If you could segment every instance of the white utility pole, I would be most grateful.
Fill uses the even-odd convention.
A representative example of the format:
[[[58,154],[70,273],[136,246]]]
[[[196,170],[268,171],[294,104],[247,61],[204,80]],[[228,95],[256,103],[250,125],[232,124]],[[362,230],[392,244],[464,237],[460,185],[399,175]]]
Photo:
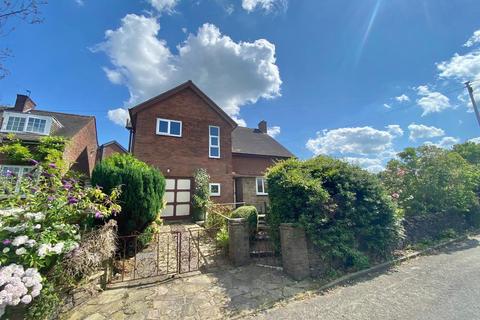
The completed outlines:
[[[472,86],[470,81],[465,82],[466,89],[468,90],[472,105],[474,109],[479,125],[480,125],[480,114],[475,100]]]

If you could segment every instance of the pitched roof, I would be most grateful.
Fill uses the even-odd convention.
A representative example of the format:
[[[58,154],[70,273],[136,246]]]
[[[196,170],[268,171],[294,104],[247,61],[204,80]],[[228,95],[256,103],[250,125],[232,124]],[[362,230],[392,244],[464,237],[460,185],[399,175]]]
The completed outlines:
[[[128,152],[120,143],[115,140],[113,140],[108,142],[107,142],[99,146],[99,149],[102,149],[108,146],[113,144],[116,145],[122,150],[126,153]]]
[[[236,127],[232,133],[232,151],[233,153],[254,155],[284,157],[288,158],[295,156],[293,154],[273,138],[257,129],[242,127]]]
[[[154,104],[164,100],[183,90],[188,88],[191,89],[201,98],[217,113],[233,127],[237,127],[237,123],[227,114],[211,99],[202,91],[190,80],[182,84],[161,94],[156,96],[129,109],[131,119],[137,113],[153,105]]]
[[[51,134],[58,136],[62,136],[66,138],[71,138],[77,134],[81,129],[87,125],[90,121],[95,120],[95,116],[88,116],[48,111],[38,110],[32,110],[26,113],[22,113],[17,111],[14,111],[12,107],[0,107],[0,114],[4,111],[17,113],[22,114],[28,114],[53,117],[61,126],[57,126]],[[31,141],[37,141],[45,135],[41,135],[32,133],[15,133],[15,136],[22,140]],[[8,135],[4,133],[0,133],[0,137],[4,137]]]

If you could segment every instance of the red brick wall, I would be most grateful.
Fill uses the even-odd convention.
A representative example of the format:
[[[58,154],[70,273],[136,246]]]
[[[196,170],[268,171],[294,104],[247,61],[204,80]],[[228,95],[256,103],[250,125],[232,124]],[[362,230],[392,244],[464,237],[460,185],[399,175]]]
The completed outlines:
[[[231,144],[231,135],[232,127],[198,96],[191,89],[187,88],[164,100],[137,113],[136,117],[135,130],[133,141],[133,154],[139,159],[160,169],[166,177],[192,177],[196,168],[205,168],[210,175],[212,183],[221,183],[221,197],[211,197],[216,202],[224,203],[233,202],[233,186]],[[156,135],[156,118],[163,118],[182,121],[182,138]],[[209,159],[209,125],[220,126],[220,135],[221,159]]]
[[[95,118],[92,117],[90,122],[75,135],[70,140],[64,152],[64,160],[70,165],[72,170],[78,171],[90,176],[95,165],[97,154],[98,145]]]
[[[271,157],[259,156],[239,154],[233,154],[232,160],[233,166],[233,170],[235,174],[241,176],[263,176],[267,168],[273,165],[280,158]]]

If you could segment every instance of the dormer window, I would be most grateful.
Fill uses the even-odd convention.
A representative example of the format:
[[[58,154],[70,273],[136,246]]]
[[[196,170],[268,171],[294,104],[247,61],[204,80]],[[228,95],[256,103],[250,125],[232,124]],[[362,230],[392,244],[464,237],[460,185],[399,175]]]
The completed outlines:
[[[7,112],[3,112],[4,119],[2,127],[2,132],[23,133],[32,133],[44,135],[48,135],[49,134],[52,121],[51,117],[40,116],[36,115],[15,113]]]

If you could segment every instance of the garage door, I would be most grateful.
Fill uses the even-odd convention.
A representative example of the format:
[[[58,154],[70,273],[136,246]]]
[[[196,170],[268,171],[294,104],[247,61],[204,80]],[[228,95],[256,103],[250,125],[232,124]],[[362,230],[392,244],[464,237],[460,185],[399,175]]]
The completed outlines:
[[[167,203],[165,208],[161,216],[165,218],[185,217],[191,215],[191,196],[192,178],[166,178],[166,190],[164,198]]]

